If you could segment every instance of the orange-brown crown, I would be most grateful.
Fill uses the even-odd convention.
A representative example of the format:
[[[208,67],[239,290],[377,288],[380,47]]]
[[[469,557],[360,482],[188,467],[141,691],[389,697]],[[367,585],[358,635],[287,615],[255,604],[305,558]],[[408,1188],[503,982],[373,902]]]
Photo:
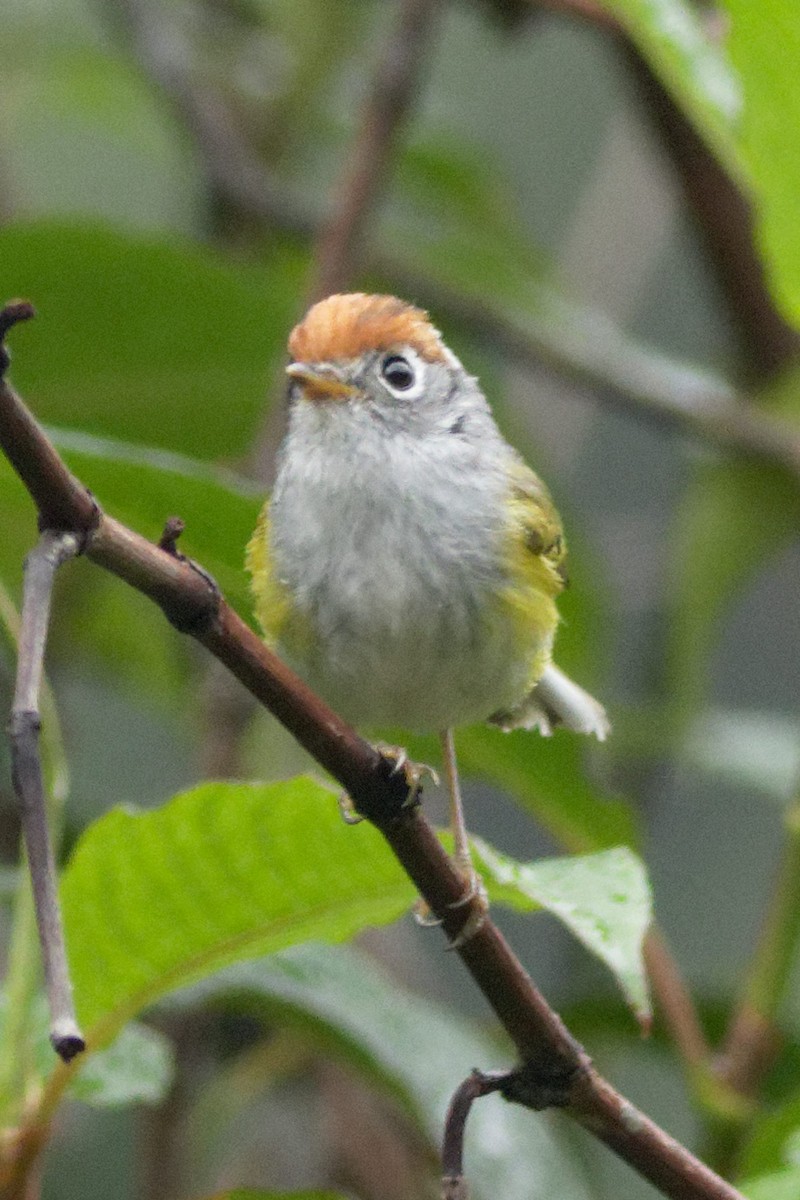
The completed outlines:
[[[314,305],[292,332],[289,339],[289,351],[295,361],[310,363],[356,358],[371,350],[388,350],[404,345],[410,346],[423,358],[429,361],[446,361],[446,355],[439,334],[430,323],[426,312],[392,296],[355,293],[330,296]]]

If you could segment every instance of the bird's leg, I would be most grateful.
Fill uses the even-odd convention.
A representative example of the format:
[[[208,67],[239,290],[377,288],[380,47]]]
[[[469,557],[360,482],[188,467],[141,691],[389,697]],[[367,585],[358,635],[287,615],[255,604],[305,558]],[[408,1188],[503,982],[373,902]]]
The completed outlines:
[[[446,780],[450,804],[450,820],[454,843],[454,862],[467,885],[464,895],[450,907],[460,908],[475,900],[473,909],[460,932],[449,948],[456,949],[463,945],[482,925],[489,910],[485,887],[472,862],[468,834],[465,822],[455,749],[453,728],[448,728],[440,734]]]
[[[453,729],[449,727],[440,734],[446,782],[450,805],[450,823],[454,841],[454,860],[461,873],[474,885],[475,873],[472,864],[468,834],[465,822],[455,750]]]

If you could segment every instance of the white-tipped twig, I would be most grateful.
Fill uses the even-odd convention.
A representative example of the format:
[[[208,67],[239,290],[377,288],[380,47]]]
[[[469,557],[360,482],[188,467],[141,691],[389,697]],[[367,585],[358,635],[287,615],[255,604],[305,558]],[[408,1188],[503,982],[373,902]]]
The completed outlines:
[[[13,783],[20,804],[23,833],[31,877],[51,1020],[50,1036],[54,1049],[67,1062],[84,1049],[85,1044],[76,1021],[58,900],[54,856],[48,821],[39,745],[40,716],[39,699],[54,577],[59,566],[79,552],[79,539],[74,533],[45,530],[26,560],[22,615],[16,683],[10,723]]]

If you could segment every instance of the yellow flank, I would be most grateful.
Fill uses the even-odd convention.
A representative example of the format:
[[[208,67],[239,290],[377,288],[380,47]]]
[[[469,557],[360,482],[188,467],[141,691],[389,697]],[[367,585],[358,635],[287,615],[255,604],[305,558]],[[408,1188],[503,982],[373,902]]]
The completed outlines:
[[[266,644],[273,649],[279,640],[284,640],[293,614],[293,607],[287,589],[275,575],[269,551],[269,518],[267,501],[261,511],[254,531],[246,550],[246,567],[251,576],[251,587],[255,602],[255,611],[262,628]]]
[[[533,687],[551,661],[551,647],[559,618],[555,599],[565,586],[566,546],[558,513],[546,488],[530,468],[520,458],[512,473],[511,493],[508,503],[508,531],[506,549],[506,567],[510,581],[501,596],[502,607],[510,614],[521,656],[528,659],[529,687]]]

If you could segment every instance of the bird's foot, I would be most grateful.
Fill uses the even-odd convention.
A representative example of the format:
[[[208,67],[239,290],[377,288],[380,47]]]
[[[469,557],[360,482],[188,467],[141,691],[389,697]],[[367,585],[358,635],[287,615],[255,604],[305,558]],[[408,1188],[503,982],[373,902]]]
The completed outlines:
[[[344,822],[349,825],[356,825],[360,823],[365,819],[362,815],[358,813],[350,796],[347,792],[342,792],[338,798],[338,804],[341,816]]]
[[[448,951],[458,950],[478,932],[485,922],[489,911],[489,904],[485,885],[469,860],[462,862],[456,860],[456,864],[466,884],[465,892],[459,899],[448,905],[449,910],[457,910],[471,904],[471,908],[461,929],[447,947]],[[430,928],[442,926],[442,919],[434,916],[428,904],[420,896],[415,903],[413,910],[414,921],[422,928]]]
[[[404,806],[409,806],[416,803],[424,778],[428,777],[434,785],[439,786],[439,778],[435,770],[427,764],[419,764],[411,761],[405,748],[378,743],[374,746],[382,757],[391,761],[391,775],[403,773],[408,789],[408,794]],[[338,805],[343,820],[349,825],[356,825],[365,819],[357,810],[348,792],[342,792],[338,798]]]
[[[427,777],[435,786],[439,786],[439,777],[436,771],[427,764],[416,763],[410,760],[407,751],[402,747],[394,746],[383,743],[376,743],[375,748],[383,758],[390,760],[392,764],[391,775],[402,773],[408,786],[408,796],[405,802],[406,806],[414,805],[421,789],[423,780]]]
[[[470,910],[465,921],[455,938],[449,944],[447,948],[450,952],[459,949],[475,935],[485,923],[489,910],[489,903],[486,888],[481,877],[475,869],[468,855],[463,858],[457,854],[453,860],[466,884],[465,892],[460,898],[449,905],[450,909],[456,910],[470,905]]]

